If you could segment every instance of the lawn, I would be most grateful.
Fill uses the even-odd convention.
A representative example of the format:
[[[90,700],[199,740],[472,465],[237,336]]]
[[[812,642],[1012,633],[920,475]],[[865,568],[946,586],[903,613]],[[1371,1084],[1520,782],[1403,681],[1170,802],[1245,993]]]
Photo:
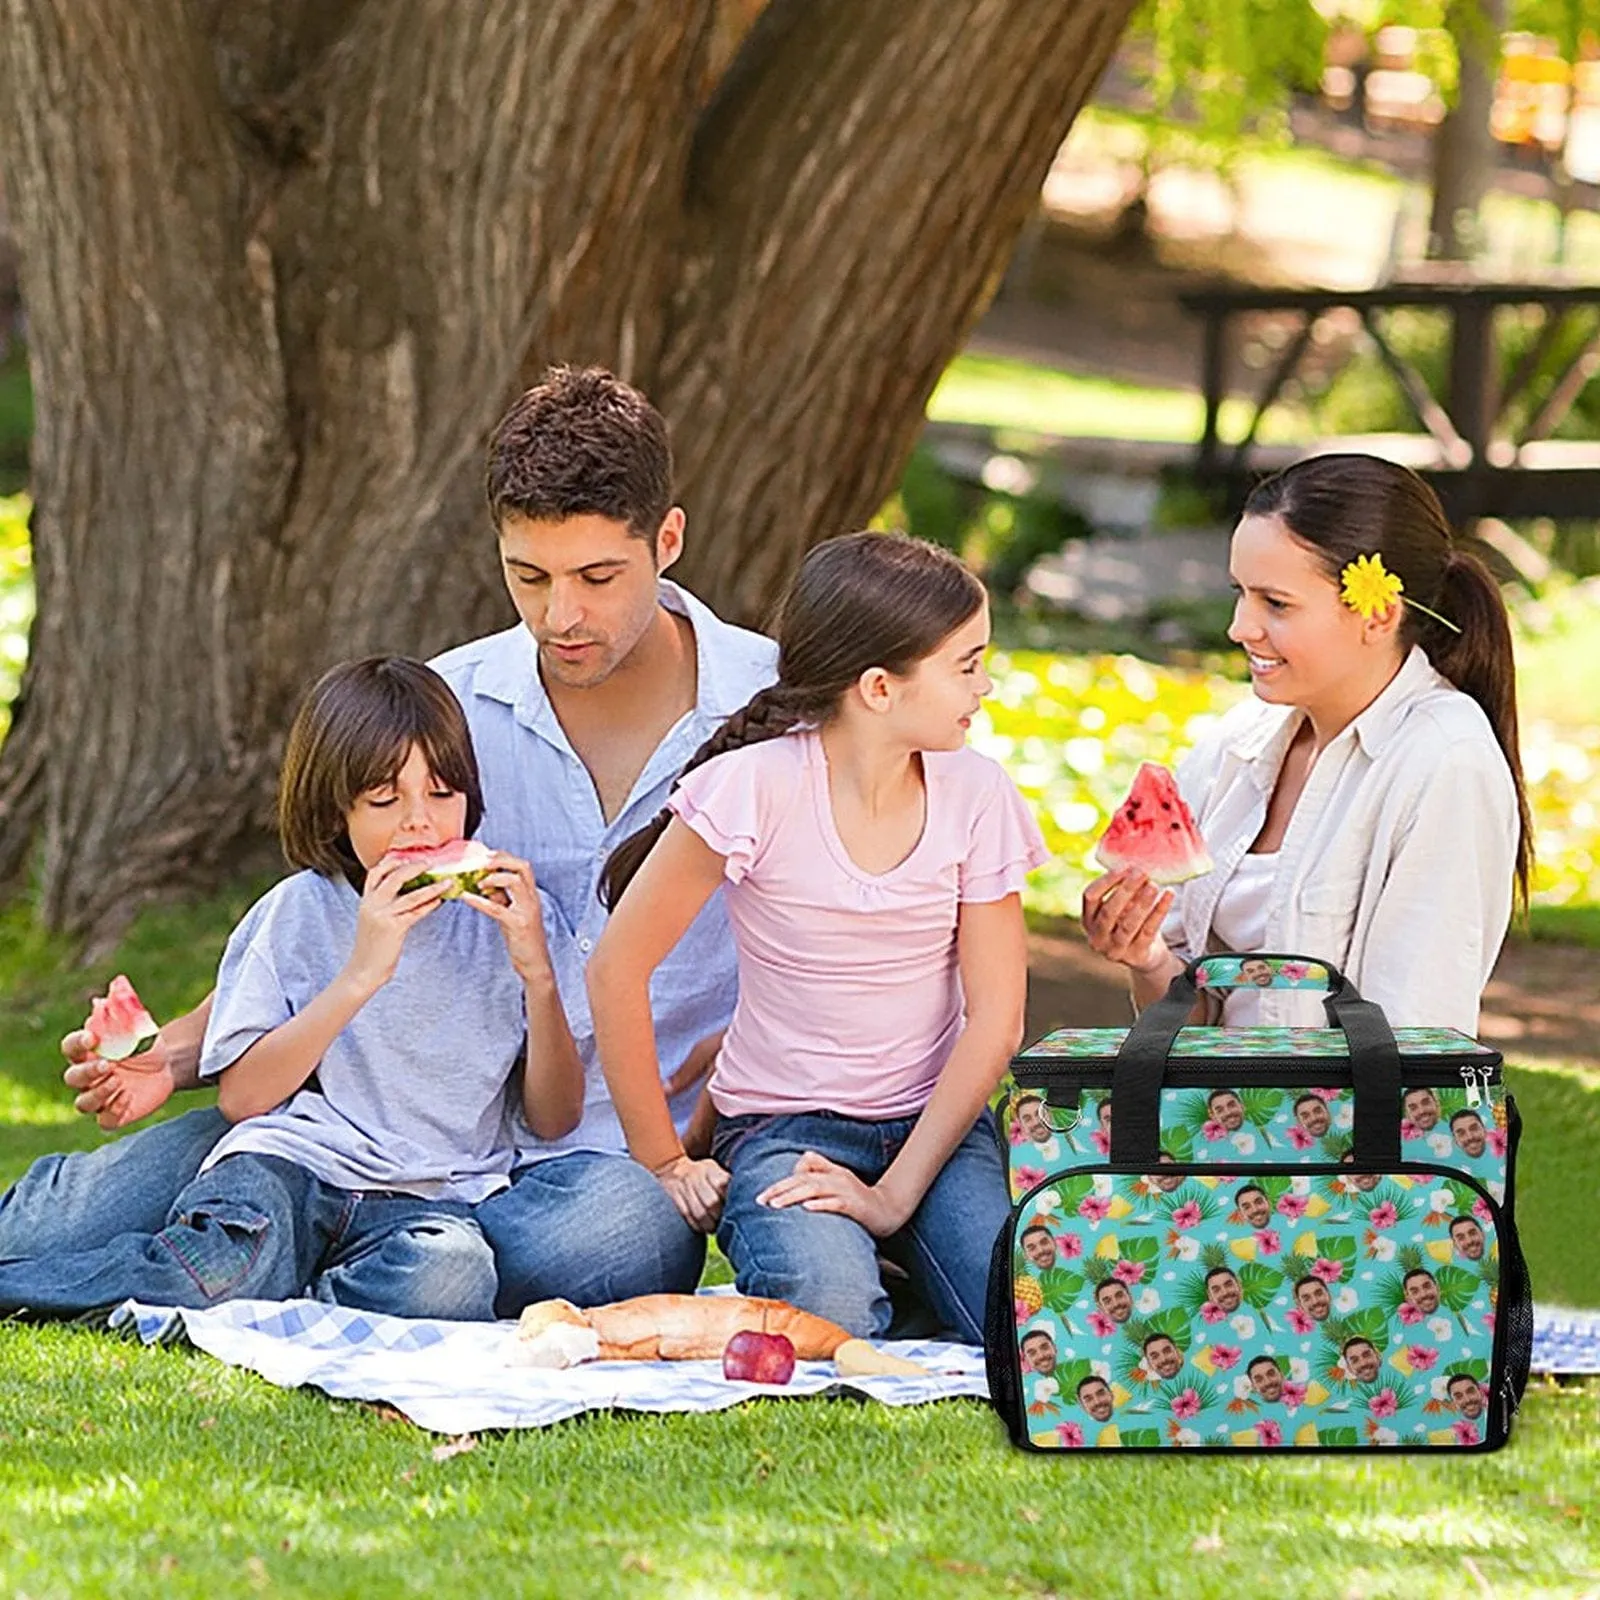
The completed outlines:
[[[1014,1451],[985,1407],[960,1401],[898,1412],[849,1402],[759,1402],[711,1417],[590,1417],[545,1430],[482,1437],[440,1459],[441,1440],[375,1408],[282,1391],[189,1350],[149,1349],[86,1330],[0,1325],[0,1510],[8,1542],[0,1563],[0,1596],[277,1593],[328,1596],[387,1594],[950,1596],[1234,1597],[1249,1590],[1308,1596],[1570,1595],[1600,1583],[1600,1544],[1592,1508],[1600,1498],[1600,1384],[1534,1387],[1513,1448],[1481,1461],[1353,1458],[1092,1462],[1035,1459]],[[254,891],[249,885],[197,907],[147,911],[111,960],[75,973],[16,906],[0,915],[0,1030],[9,1043],[0,1077],[0,1183],[40,1152],[96,1138],[59,1089],[55,1041],[114,970],[130,971],[160,1016],[192,1004],[205,990],[226,932]],[[1600,1305],[1600,1257],[1572,1245],[1591,1236],[1592,1152],[1600,1138],[1600,1072],[1586,1063],[1512,1073],[1526,1123],[1519,1210],[1540,1296]]]

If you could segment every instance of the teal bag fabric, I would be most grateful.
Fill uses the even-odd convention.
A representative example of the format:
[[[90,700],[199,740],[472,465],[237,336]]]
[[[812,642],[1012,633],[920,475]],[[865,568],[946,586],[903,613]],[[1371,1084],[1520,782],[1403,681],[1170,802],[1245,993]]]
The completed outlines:
[[[1015,1205],[992,1260],[986,1340],[991,1398],[1016,1443],[1030,1449],[1493,1449],[1505,1442],[1526,1378],[1532,1338],[1531,1294],[1513,1218],[1514,1157],[1520,1125],[1495,1052],[1452,1029],[1392,1029],[1334,968],[1307,957],[1250,955],[1194,961],[1132,1029],[1059,1030],[1020,1054],[995,1106]],[[1226,1030],[1186,1025],[1200,990],[1265,980],[1325,989],[1331,1028]]]

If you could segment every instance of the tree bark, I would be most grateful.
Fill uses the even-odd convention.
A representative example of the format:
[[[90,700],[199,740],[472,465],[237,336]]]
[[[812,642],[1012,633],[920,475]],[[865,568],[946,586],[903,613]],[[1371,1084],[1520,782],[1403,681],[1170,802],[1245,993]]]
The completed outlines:
[[[1490,127],[1500,35],[1506,24],[1507,0],[1451,0],[1445,11],[1460,63],[1456,98],[1435,134],[1433,146],[1433,189],[1429,225],[1428,258],[1468,262],[1481,251],[1479,211],[1493,173],[1496,151]]]
[[[1054,150],[1113,47],[1133,0],[942,0],[913,7],[838,0],[359,0],[0,0],[0,150],[21,257],[38,420],[33,457],[38,606],[26,689],[0,760],[0,873],[15,873],[41,837],[39,908],[49,925],[104,943],[148,897],[218,880],[267,834],[276,761],[295,699],[332,660],[384,649],[424,654],[510,620],[478,487],[483,437],[511,395],[552,360],[603,361],[651,392],[671,420],[693,532],[685,574],[720,610],[759,620],[808,543],[866,519],[896,481],[930,390],[996,283]]]

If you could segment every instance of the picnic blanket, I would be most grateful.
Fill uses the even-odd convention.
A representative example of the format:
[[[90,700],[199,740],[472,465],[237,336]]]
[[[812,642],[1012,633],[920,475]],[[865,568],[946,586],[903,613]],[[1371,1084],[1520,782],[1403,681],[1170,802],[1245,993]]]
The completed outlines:
[[[642,1412],[715,1411],[758,1397],[850,1394],[897,1406],[988,1394],[981,1350],[939,1341],[888,1341],[883,1346],[928,1368],[927,1377],[889,1376],[841,1379],[829,1362],[800,1362],[790,1383],[782,1388],[725,1380],[716,1362],[603,1362],[556,1371],[510,1364],[516,1324],[407,1320],[309,1300],[277,1302],[237,1300],[204,1311],[125,1302],[111,1316],[111,1325],[133,1331],[146,1343],[186,1341],[229,1364],[249,1368],[279,1387],[315,1386],[330,1396],[389,1404],[423,1428],[449,1435],[545,1425],[592,1410],[622,1409]],[[1559,1374],[1600,1374],[1600,1313],[1537,1307],[1532,1370]]]

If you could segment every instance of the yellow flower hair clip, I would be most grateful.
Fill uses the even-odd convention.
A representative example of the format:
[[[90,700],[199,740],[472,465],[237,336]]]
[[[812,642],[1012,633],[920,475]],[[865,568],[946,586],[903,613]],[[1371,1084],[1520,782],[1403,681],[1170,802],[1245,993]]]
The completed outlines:
[[[1357,556],[1341,570],[1341,601],[1364,619],[1384,616],[1397,601],[1402,601],[1404,588],[1402,579],[1384,567],[1380,554]],[[1455,623],[1413,600],[1403,599],[1405,603],[1458,634],[1461,630]]]

